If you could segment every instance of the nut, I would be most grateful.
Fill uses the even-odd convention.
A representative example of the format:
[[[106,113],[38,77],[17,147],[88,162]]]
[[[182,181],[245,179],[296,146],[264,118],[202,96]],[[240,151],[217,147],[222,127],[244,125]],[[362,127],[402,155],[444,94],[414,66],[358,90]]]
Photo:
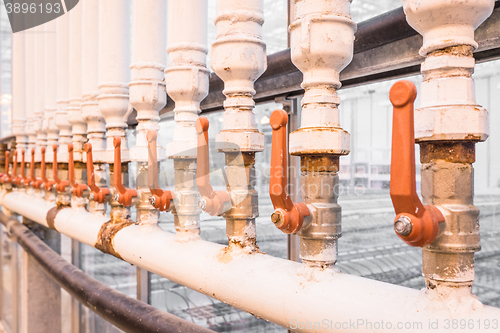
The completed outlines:
[[[95,196],[94,197],[94,193],[90,193],[89,198],[89,200],[94,200]]]
[[[396,233],[402,236],[407,236],[411,234],[412,230],[412,223],[410,218],[406,216],[402,215],[394,222],[394,229]]]
[[[198,206],[203,210],[205,210],[207,207],[207,201],[203,198],[198,202]]]
[[[149,199],[150,206],[151,205],[154,207],[156,204],[156,198],[153,196],[152,195]]]
[[[117,201],[119,201],[120,197],[120,195],[119,194],[115,194],[114,196],[114,200]]]
[[[280,224],[283,218],[281,211],[277,210],[271,215],[271,218],[272,222],[276,224]]]

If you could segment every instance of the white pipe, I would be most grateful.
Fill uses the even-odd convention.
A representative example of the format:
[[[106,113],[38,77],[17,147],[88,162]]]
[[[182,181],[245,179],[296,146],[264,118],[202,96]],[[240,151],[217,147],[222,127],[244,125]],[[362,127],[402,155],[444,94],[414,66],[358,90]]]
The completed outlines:
[[[131,225],[118,231],[112,241],[113,250],[126,261],[245,311],[289,329],[300,332],[393,332],[397,331],[412,332],[452,332],[457,330],[445,329],[448,319],[450,327],[453,320],[475,324],[473,332],[492,332],[484,326],[485,321],[500,318],[500,309],[482,305],[477,299],[469,294],[462,294],[452,291],[448,294],[438,294],[433,291],[416,290],[341,273],[333,269],[322,269],[258,253],[247,254],[236,247],[230,250],[221,245],[201,240],[182,242],[173,234],[162,231],[159,227],[150,225]],[[108,217],[94,215],[81,208],[64,208],[55,216],[54,224],[55,229],[92,247],[97,241],[101,223],[108,221]],[[46,213],[54,207],[41,200],[20,192],[4,193],[0,197],[4,207],[46,226]],[[432,326],[437,322],[437,329]]]
[[[86,140],[87,125],[82,117],[81,108],[82,84],[82,2],[80,2],[69,12],[70,18],[70,27],[69,56],[70,60],[69,75],[70,75],[69,90],[70,106],[67,108],[70,115],[69,121],[72,125],[72,130],[74,150],[74,157],[75,161],[83,161],[83,146]]]
[[[32,28],[25,31],[25,59],[26,63],[25,76],[25,93],[27,97],[25,100],[26,111],[28,122],[26,129],[26,132],[28,136],[29,148],[31,149],[36,147],[37,135],[35,128],[35,95],[36,97],[35,84],[36,80],[35,73],[35,42],[36,28]]]
[[[148,162],[148,143],[146,137],[148,130],[159,130],[159,111],[166,105],[166,95],[164,79],[164,73],[166,58],[165,44],[166,40],[166,26],[165,22],[166,6],[166,0],[152,0],[148,1],[134,0],[133,5],[132,46],[131,80],[129,84],[130,96],[130,103],[136,110],[138,124],[137,128],[136,145],[130,152],[131,161]],[[159,149],[158,160],[166,159],[164,149]]]
[[[57,26],[57,53],[56,57],[57,61],[57,67],[56,71],[57,75],[57,110],[55,114],[56,125],[59,127],[60,143],[59,154],[58,156],[62,162],[68,159],[62,157],[67,155],[67,147],[72,141],[72,127],[69,121],[69,114],[68,112],[69,100],[69,45],[70,41],[69,36],[69,15],[64,15],[57,18],[56,22]]]
[[[12,34],[12,86],[13,104],[12,102],[13,118],[12,131],[16,138],[16,148],[20,151],[22,149],[27,149],[27,143],[28,139],[26,135],[26,107],[25,74],[25,32]]]
[[[99,7],[98,0],[86,0],[83,4],[83,23],[82,52],[83,57],[82,72],[82,89],[83,93],[82,100],[82,109],[83,119],[87,122],[88,140],[92,145],[94,151],[101,151],[106,149],[106,144],[105,133],[106,131],[104,119],[98,107],[97,97],[99,93],[98,84],[98,34],[99,14],[98,9]],[[99,159],[94,159],[95,163]]]
[[[44,83],[45,81],[44,87],[45,95],[44,99],[45,105],[44,114],[44,118],[46,118],[47,144],[48,147],[47,152],[47,161],[52,162],[52,145],[58,145],[59,135],[59,128],[56,126],[55,121],[54,114],[57,109],[56,99],[57,101],[57,85],[56,81],[57,75],[57,30],[56,19],[45,23],[45,30],[44,34],[45,44],[44,71],[45,69]]]
[[[98,97],[99,109],[106,122],[107,134],[107,153],[103,159],[108,163],[113,163],[113,141],[114,137],[120,137],[122,140],[122,159],[126,161],[128,158],[128,152],[126,143],[125,130],[127,127],[126,119],[129,108],[128,83],[129,81],[129,55],[130,51],[129,46],[129,1],[117,0],[99,1],[99,60],[98,67],[99,87],[100,93]]]
[[[35,38],[35,69],[34,67],[35,83],[34,95],[35,103],[35,117],[34,128],[37,134],[37,147],[41,147],[46,146],[47,134],[43,127],[44,103],[44,59],[45,55],[44,48],[44,26],[41,25],[35,28],[36,33]],[[40,161],[40,156],[38,153],[36,161]]]
[[[175,126],[173,134],[173,141],[168,144],[167,148],[169,157],[174,159],[175,179],[175,197],[174,201],[176,218],[174,217],[176,232],[185,232],[198,235],[200,231],[199,217],[201,210],[199,205],[200,197],[196,183],[196,162],[192,163],[196,159],[197,137],[194,125],[200,111],[200,102],[208,95],[208,82],[209,72],[206,67],[207,41],[207,0],[186,0],[184,1],[170,1],[168,13],[168,42],[167,51],[169,55],[169,64],[165,72],[165,79],[169,96],[175,101]],[[177,162],[189,166],[184,170],[175,167]],[[187,163],[183,160],[188,159]]]

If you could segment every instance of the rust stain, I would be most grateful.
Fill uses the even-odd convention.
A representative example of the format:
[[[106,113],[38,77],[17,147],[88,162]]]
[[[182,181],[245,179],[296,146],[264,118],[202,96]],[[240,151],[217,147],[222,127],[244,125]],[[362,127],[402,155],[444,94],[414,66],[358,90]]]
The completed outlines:
[[[122,257],[114,250],[113,241],[114,236],[122,229],[135,223],[130,220],[116,221],[110,220],[102,225],[98,235],[97,241],[94,246],[94,247],[102,252],[110,254],[122,260]]]
[[[339,155],[318,155],[312,154],[310,155],[301,155],[301,171],[318,172],[339,172]]]
[[[475,162],[475,141],[436,141],[434,142],[420,142],[420,159],[421,163],[429,163],[434,160],[444,160],[453,163],[468,163],[470,164]]]
[[[239,240],[230,240],[229,245],[220,250],[217,256],[217,260],[221,263],[225,264],[230,262],[234,259],[233,254],[235,252],[239,254],[243,252],[247,254],[253,254],[255,253],[264,254],[256,244],[256,238],[248,238],[243,241]]]
[[[59,204],[55,207],[54,207],[47,212],[46,218],[47,226],[51,229],[56,230],[55,225],[55,219],[58,213],[63,209],[69,207],[66,205],[59,205]]]
[[[430,53],[430,56],[453,55],[456,56],[469,57],[473,57],[473,47],[469,45],[460,45],[456,46],[453,46],[442,49],[437,50]]]

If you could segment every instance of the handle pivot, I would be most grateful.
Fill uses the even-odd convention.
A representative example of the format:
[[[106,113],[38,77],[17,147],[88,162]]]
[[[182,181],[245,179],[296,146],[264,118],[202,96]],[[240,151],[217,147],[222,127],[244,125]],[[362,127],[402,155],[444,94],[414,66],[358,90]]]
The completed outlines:
[[[230,195],[225,191],[214,191],[210,183],[209,170],[209,157],[208,134],[209,122],[206,117],[200,117],[196,120],[195,127],[198,135],[197,160],[197,174],[196,183],[199,191],[205,203],[203,210],[212,216],[223,214],[225,204],[230,202]]]
[[[389,95],[393,108],[393,126],[390,183],[390,196],[397,215],[394,224],[395,232],[403,241],[412,246],[422,246],[432,243],[438,234],[438,224],[445,221],[444,217],[437,207],[430,205],[423,206],[416,191],[415,158],[414,117],[414,108],[413,104],[417,94],[415,85],[411,81],[403,80],[395,83],[390,90]]]
[[[110,192],[108,188],[101,188],[95,185],[95,179],[92,152],[92,146],[90,143],[86,143],[84,148],[87,154],[87,178],[88,186],[91,192],[91,197],[93,197],[93,200],[101,204],[105,203],[106,197]],[[74,180],[74,174],[73,177],[73,186],[74,192],[78,193],[79,190],[75,190],[76,186],[76,182]],[[70,158],[73,159],[72,149],[73,151],[73,145],[71,145],[71,149]]]
[[[304,216],[310,216],[310,211],[305,203],[293,203],[286,190],[288,185],[287,176],[288,167],[287,158],[287,134],[286,127],[288,120],[288,114],[283,110],[276,110],[271,114],[270,121],[272,132],[271,171],[269,193],[275,210],[271,217],[276,226],[285,233],[296,233],[301,229],[303,222]]]
[[[170,204],[174,197],[174,192],[170,191],[163,191],[160,187],[158,181],[158,173],[157,150],[157,132],[153,130],[149,130],[147,133],[148,149],[148,186],[151,192],[152,196],[150,202],[152,206],[160,211],[168,211],[170,208]]]
[[[118,202],[125,207],[130,207],[133,197],[137,196],[136,190],[127,188],[123,186],[121,174],[121,137],[115,137],[113,141],[114,147],[115,148],[114,155],[114,180],[115,186],[118,191]]]

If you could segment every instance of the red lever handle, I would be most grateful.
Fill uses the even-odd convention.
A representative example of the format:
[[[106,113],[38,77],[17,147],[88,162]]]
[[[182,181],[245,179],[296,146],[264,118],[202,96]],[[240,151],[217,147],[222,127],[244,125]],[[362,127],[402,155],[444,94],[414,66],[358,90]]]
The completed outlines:
[[[21,173],[19,177],[17,177],[15,183],[19,186],[22,184],[24,184],[27,178],[26,179],[25,170],[25,149],[21,150],[21,164],[20,169],[21,169],[20,173]]]
[[[87,186],[84,184],[80,184],[76,183],[75,179],[74,170],[74,148],[73,144],[68,144],[68,181],[72,188],[72,194],[77,197],[82,197],[83,195],[83,191],[87,189]],[[93,166],[92,169],[93,171]]]
[[[148,147],[148,186],[150,189],[152,196],[150,202],[152,206],[160,211],[168,211],[170,207],[170,202],[174,197],[174,193],[171,191],[163,191],[160,187],[158,181],[158,174],[157,151],[157,132],[153,130],[149,130],[147,133]]]
[[[87,154],[87,178],[88,186],[92,192],[93,200],[101,204],[105,203],[106,196],[110,193],[108,188],[99,188],[95,183],[95,179],[93,163],[92,150],[92,145],[89,143],[85,143],[85,150]],[[74,174],[73,177],[73,187],[75,192],[75,186],[76,182],[74,180]],[[71,146],[72,150],[73,148],[72,144]],[[73,157],[71,153],[71,158]]]
[[[296,233],[301,229],[303,222],[304,216],[309,216],[310,212],[306,204],[302,203],[294,203],[288,195],[286,189],[288,184],[287,177],[287,172],[288,168],[287,161],[287,136],[286,127],[288,120],[288,114],[283,110],[275,110],[271,115],[270,120],[270,124],[272,128],[272,139],[271,162],[270,170],[271,172],[269,192],[275,211],[272,216],[272,220],[279,229],[286,233]]]
[[[121,172],[121,137],[114,137],[113,143],[115,148],[114,157],[114,182],[116,187],[118,191],[118,202],[125,207],[130,207],[133,197],[137,196],[137,192],[133,189],[125,188],[122,183]]]
[[[412,246],[422,246],[432,243],[438,234],[438,224],[445,221],[444,217],[437,207],[430,205],[423,206],[416,191],[415,160],[414,115],[413,103],[417,94],[415,85],[411,81],[403,80],[395,83],[390,90],[389,95],[393,108],[393,125],[390,188],[390,193],[394,208],[397,215],[394,224],[395,232],[403,241]]]
[[[224,210],[224,204],[230,201],[230,195],[225,191],[214,191],[210,183],[209,172],[209,157],[208,134],[209,122],[206,117],[199,117],[196,121],[195,126],[198,136],[197,159],[197,176],[196,183],[199,191],[206,203],[204,211],[212,216],[222,214]]]
[[[57,150],[57,145],[53,145],[53,178],[56,185],[56,190],[60,193],[64,193],[66,188],[66,187],[70,185],[69,181],[65,180],[62,180],[58,178],[58,171]]]

